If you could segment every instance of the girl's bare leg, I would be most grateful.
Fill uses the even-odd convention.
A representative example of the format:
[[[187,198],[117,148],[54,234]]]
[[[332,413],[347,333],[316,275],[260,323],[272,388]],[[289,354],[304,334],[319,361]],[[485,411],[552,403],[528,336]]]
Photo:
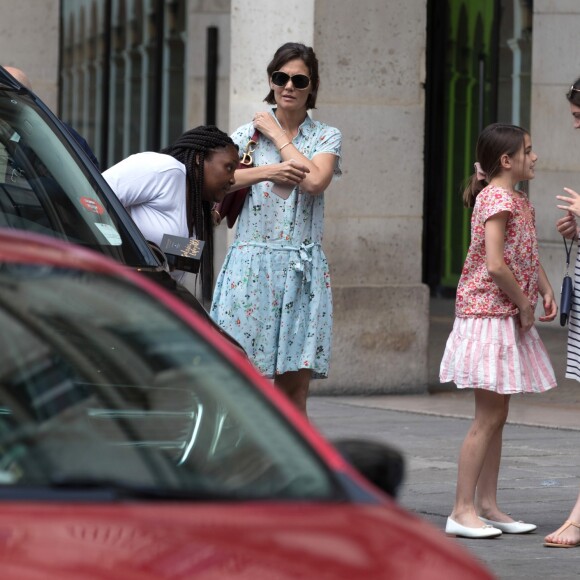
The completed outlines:
[[[491,440],[489,446],[476,487],[476,505],[478,514],[490,520],[501,522],[513,522],[514,520],[500,510],[497,504],[497,491],[502,449],[503,431],[503,427],[508,417],[510,397],[509,395],[502,396],[504,404],[504,423],[500,426]]]
[[[493,478],[492,473],[496,462],[498,471],[500,457],[487,456],[494,439],[502,429],[507,417],[507,406],[505,400],[505,396],[481,389],[475,389],[475,417],[461,448],[458,465],[458,474],[455,504],[450,517],[459,524],[469,527],[483,527],[475,506],[475,497],[476,489],[486,458],[489,463],[490,474],[485,475],[489,479]],[[498,453],[495,447],[492,453]]]
[[[310,369],[301,369],[297,371],[290,371],[276,376],[274,381],[275,385],[281,389],[302,413],[307,416],[307,399],[312,372]]]

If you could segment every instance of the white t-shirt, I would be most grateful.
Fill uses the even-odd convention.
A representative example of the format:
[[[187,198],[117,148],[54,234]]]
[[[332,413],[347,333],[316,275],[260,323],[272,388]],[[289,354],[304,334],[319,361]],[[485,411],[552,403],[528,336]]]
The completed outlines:
[[[146,239],[160,245],[164,234],[189,237],[186,215],[186,167],[170,155],[153,152],[143,152],[129,156],[102,173],[104,177],[143,234]]]

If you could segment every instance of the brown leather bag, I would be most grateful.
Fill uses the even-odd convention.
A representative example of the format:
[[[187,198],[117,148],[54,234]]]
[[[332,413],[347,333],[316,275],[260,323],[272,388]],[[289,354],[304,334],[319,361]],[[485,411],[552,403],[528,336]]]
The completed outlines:
[[[249,186],[227,194],[221,202],[214,204],[212,211],[214,225],[219,225],[224,218],[227,218],[228,229],[233,227],[241,211],[251,186]],[[253,166],[253,159],[252,155],[255,149],[260,133],[256,129],[253,135],[246,145],[244,153],[238,165],[238,170],[248,168]]]

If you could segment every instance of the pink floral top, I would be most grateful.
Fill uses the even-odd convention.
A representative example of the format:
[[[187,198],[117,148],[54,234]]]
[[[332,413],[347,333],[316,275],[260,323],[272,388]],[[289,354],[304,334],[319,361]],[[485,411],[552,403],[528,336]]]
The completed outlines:
[[[456,301],[456,316],[460,318],[506,318],[518,314],[518,308],[495,283],[487,272],[485,241],[485,223],[491,217],[503,211],[510,213],[506,226],[504,249],[504,260],[534,309],[538,299],[539,257],[535,226],[535,211],[525,193],[520,196],[513,195],[506,189],[490,185],[483,189],[477,196],[471,220],[471,242],[458,285]]]

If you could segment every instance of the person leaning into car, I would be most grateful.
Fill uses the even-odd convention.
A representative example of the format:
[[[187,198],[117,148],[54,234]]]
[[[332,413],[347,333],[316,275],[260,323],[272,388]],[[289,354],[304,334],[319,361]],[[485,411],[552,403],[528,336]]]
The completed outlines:
[[[195,237],[205,242],[201,263],[201,289],[204,300],[210,300],[213,288],[213,228],[211,210],[213,203],[222,201],[235,181],[234,173],[238,163],[238,148],[229,136],[214,126],[199,126],[185,132],[173,143],[159,152],[148,151],[131,155],[103,172],[104,177],[147,240],[160,245],[164,234],[185,237]],[[174,276],[179,279],[183,274],[179,273]]]

